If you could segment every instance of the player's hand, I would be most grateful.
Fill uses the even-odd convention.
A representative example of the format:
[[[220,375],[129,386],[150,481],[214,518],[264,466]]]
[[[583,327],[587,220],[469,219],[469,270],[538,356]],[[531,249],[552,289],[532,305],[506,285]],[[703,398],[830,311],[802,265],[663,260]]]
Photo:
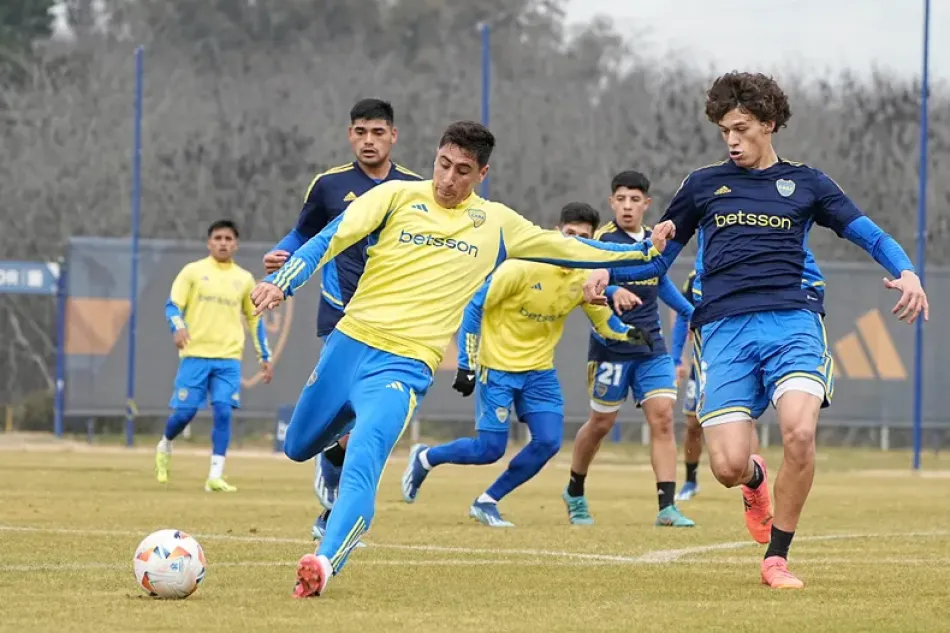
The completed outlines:
[[[176,347],[180,350],[184,349],[190,341],[190,336],[186,328],[181,328],[183,329],[176,330],[173,335],[173,340]]]
[[[676,367],[676,378],[677,384],[681,384],[688,375],[688,369],[685,364],[681,364]]]
[[[475,378],[476,374],[475,370],[458,368],[455,381],[453,385],[453,389],[459,392],[463,397],[467,397],[471,395],[475,388]]]
[[[265,384],[270,384],[273,378],[273,368],[272,364],[268,361],[261,361],[260,366],[260,371],[262,379]]]
[[[594,305],[607,305],[608,303],[605,295],[605,291],[609,283],[609,272],[605,269],[600,269],[593,272],[583,286],[583,294],[585,302]]]
[[[283,250],[275,250],[267,253],[263,258],[263,262],[265,270],[268,274],[278,271],[290,257],[290,253]]]
[[[651,241],[658,251],[662,253],[665,249],[667,241],[671,239],[675,236],[675,226],[671,220],[666,220],[655,226],[652,231],[650,238]]]
[[[907,320],[908,323],[914,323],[922,312],[925,321],[929,320],[929,306],[926,294],[921,285],[919,277],[915,273],[905,270],[897,280],[883,279],[886,288],[897,290],[902,293],[901,298],[892,310],[892,314],[899,314],[898,318],[902,321]]]
[[[614,292],[612,299],[614,311],[619,315],[635,308],[643,303],[641,299],[633,292],[625,288],[620,288]]]
[[[266,310],[272,310],[278,307],[285,297],[283,292],[275,285],[271,283],[262,281],[253,289],[250,296],[255,307],[254,316],[260,315]]]
[[[652,335],[649,332],[638,327],[632,327],[627,334],[627,340],[632,344],[638,346],[644,345],[649,347],[652,351],[654,343]]]

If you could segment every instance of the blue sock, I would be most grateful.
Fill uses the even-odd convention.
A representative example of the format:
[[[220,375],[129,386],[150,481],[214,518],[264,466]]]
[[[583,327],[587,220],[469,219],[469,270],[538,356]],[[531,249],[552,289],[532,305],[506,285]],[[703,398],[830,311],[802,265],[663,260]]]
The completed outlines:
[[[164,437],[170,441],[174,440],[184,429],[196,415],[198,409],[192,408],[173,409],[173,411],[166,423],[164,433]]]
[[[563,436],[563,415],[550,412],[540,412],[526,415],[523,419],[531,431],[531,441],[511,460],[508,467],[488,489],[485,493],[497,502],[536,475],[553,456],[559,451]]]
[[[433,447],[426,451],[426,459],[431,467],[446,463],[462,465],[482,465],[494,463],[504,455],[507,445],[508,433],[499,431],[479,431],[476,438],[462,438],[449,443]]]
[[[226,456],[231,434],[231,422],[232,408],[228,403],[212,403],[213,425],[211,436],[212,444],[212,454],[218,456]]]

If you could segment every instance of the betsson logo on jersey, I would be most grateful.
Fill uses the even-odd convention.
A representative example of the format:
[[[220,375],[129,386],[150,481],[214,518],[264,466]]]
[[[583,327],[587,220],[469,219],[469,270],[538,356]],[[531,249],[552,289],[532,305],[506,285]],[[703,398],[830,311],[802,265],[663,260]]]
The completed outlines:
[[[413,244],[419,246],[428,246],[438,248],[446,248],[468,254],[476,258],[479,250],[477,246],[464,241],[451,238],[446,238],[436,237],[432,235],[414,234],[405,230],[402,230],[399,237],[399,243],[406,244]]]
[[[524,306],[520,310],[520,315],[528,319],[541,323],[557,321],[567,316],[563,314],[559,315],[549,315],[538,313],[529,312]]]
[[[792,219],[783,216],[761,213],[750,213],[740,210],[735,213],[723,214],[716,214],[714,217],[716,227],[722,228],[722,227],[739,225],[743,226],[760,227],[778,230],[791,230],[792,226]]]

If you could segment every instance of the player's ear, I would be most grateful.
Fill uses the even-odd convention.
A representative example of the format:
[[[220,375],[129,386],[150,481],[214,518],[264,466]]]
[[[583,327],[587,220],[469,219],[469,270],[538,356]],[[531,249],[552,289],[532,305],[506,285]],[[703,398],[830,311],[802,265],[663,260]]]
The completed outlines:
[[[395,125],[391,127],[392,133],[392,144],[396,144],[398,137],[398,130],[396,126]]]
[[[487,176],[489,169],[490,165],[487,164],[479,169],[479,183],[483,182]]]

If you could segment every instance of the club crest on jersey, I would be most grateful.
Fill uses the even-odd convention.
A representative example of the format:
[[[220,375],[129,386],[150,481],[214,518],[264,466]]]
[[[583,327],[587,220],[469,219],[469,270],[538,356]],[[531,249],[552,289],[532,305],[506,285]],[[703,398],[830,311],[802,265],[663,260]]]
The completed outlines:
[[[474,228],[478,228],[484,224],[487,218],[486,214],[482,209],[468,209],[468,214],[473,222]]]
[[[796,188],[796,185],[794,181],[785,179],[780,179],[776,181],[776,187],[779,194],[784,197],[790,197],[794,192]]]

